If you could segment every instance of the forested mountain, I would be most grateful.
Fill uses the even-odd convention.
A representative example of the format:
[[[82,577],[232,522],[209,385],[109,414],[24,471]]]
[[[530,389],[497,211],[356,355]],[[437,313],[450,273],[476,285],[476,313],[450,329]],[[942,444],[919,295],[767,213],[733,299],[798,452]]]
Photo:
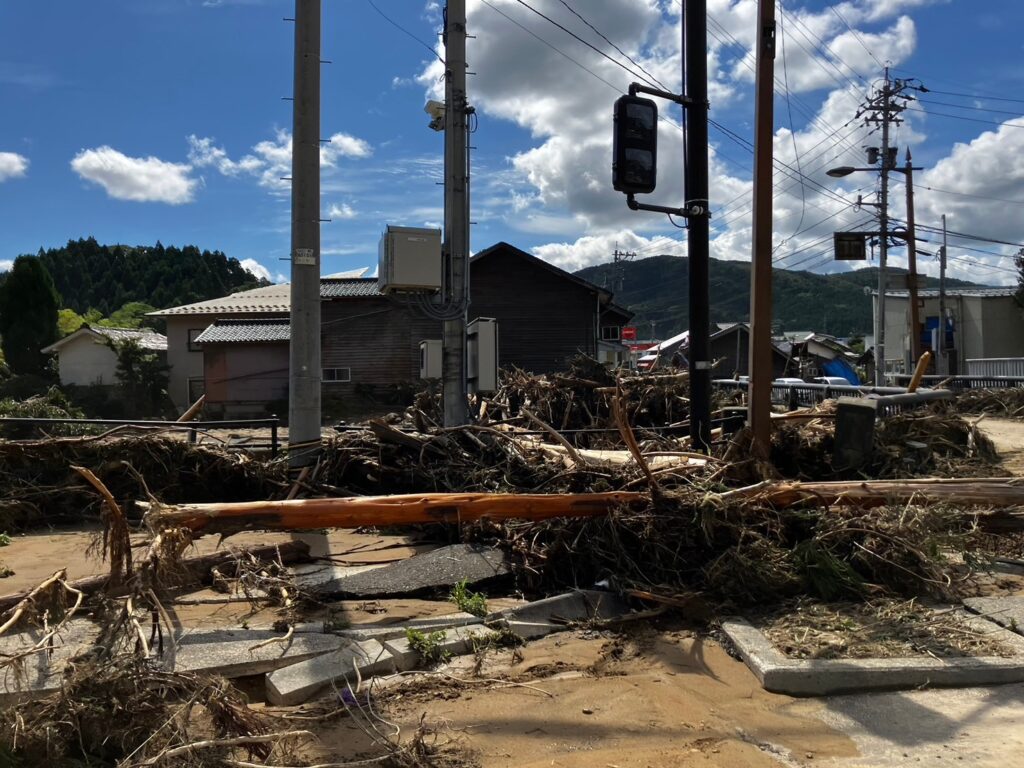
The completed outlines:
[[[872,302],[863,289],[877,286],[877,268],[868,268],[851,272],[825,275],[803,271],[774,270],[773,289],[774,322],[780,331],[818,331],[840,336],[870,334],[872,330]],[[663,255],[640,260],[585,268],[575,274],[591,282],[614,290],[616,302],[631,309],[636,315],[631,324],[637,326],[641,337],[651,336],[651,321],[655,323],[655,336],[662,338],[688,328],[688,258]],[[710,315],[712,323],[749,320],[750,282],[750,263],[710,259]],[[921,278],[922,287],[938,287],[938,279]],[[959,280],[947,280],[948,287],[977,285]],[[891,274],[902,274],[904,270],[890,269]]]
[[[90,309],[98,310],[102,316],[108,316],[129,302],[141,302],[161,308],[210,299],[237,291],[268,284],[243,268],[239,261],[218,251],[201,250],[195,246],[165,247],[159,242],[154,246],[101,245],[92,237],[70,241],[64,247],[38,251],[38,257],[50,274],[61,299],[61,306],[83,315]]]

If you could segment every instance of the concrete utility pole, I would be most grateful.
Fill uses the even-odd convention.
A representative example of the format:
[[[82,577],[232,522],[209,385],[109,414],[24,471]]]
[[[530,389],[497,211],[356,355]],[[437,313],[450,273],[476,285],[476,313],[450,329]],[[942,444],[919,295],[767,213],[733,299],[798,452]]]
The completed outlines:
[[[876,385],[882,386],[886,384],[885,329],[885,312],[887,284],[888,229],[889,223],[888,215],[889,159],[889,120],[890,90],[888,71],[886,66],[885,73],[885,80],[882,91],[882,132],[880,194],[880,235],[879,252],[877,329],[875,343],[876,367]]]
[[[466,0],[448,0],[446,7],[446,23],[444,32],[445,54],[445,182],[444,253],[448,279],[444,281],[450,302],[463,308],[457,319],[443,321],[443,388],[444,426],[449,427],[465,424],[468,420],[466,393],[466,327],[469,293],[469,214],[467,146],[468,103],[466,93]]]
[[[707,48],[707,0],[688,0],[684,5],[683,42],[683,78],[687,97],[693,101],[686,107],[686,151],[684,177],[686,209],[702,211],[689,219],[687,240],[689,263],[689,346],[688,365],[691,391],[690,414],[691,444],[695,450],[708,451],[711,443],[710,401],[711,380],[709,338],[709,224]]]
[[[906,178],[907,237],[908,278],[908,287],[910,303],[910,322],[911,354],[914,366],[921,357],[921,332],[919,322],[918,289],[918,279],[916,259],[916,238],[913,183],[913,170],[911,152],[908,146],[906,153],[904,171]]]
[[[289,461],[292,468],[306,467],[315,463],[319,455],[321,439],[320,257],[320,129],[321,0],[296,0],[295,9],[292,176],[290,364],[289,378]]]
[[[759,0],[758,23],[758,47],[756,57],[755,147],[753,185],[753,211],[749,367],[749,423],[754,440],[755,451],[767,456],[771,442],[771,384],[773,377],[771,348],[772,290],[773,147],[774,66],[776,29],[774,0]]]
[[[945,349],[946,335],[945,281],[947,260],[947,246],[946,215],[942,214],[943,242],[940,252],[939,310],[939,321],[937,345],[937,366],[940,374],[950,374],[947,349]]]

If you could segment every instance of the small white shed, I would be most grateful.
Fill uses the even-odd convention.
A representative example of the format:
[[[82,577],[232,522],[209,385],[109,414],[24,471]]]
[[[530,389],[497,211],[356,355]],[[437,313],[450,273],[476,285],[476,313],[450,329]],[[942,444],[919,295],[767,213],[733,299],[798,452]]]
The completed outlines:
[[[84,325],[76,331],[41,350],[45,354],[57,354],[59,377],[61,385],[71,384],[83,386],[94,385],[113,385],[117,383],[116,376],[117,356],[107,343],[134,340],[144,349],[166,355],[167,341],[164,335],[150,329],[134,329]]]

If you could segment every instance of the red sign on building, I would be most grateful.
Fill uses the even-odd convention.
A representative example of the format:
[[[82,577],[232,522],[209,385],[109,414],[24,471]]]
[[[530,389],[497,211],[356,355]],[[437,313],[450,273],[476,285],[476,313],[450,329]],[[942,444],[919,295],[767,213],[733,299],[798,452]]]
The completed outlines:
[[[628,340],[637,340],[637,327],[623,327],[621,331],[621,339],[625,341]]]

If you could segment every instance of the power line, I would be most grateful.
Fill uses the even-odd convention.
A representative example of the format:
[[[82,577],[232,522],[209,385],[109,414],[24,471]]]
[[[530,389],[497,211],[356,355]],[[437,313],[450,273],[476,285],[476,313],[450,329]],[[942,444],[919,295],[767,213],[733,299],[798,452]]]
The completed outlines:
[[[432,46],[427,43],[389,17],[377,6],[373,0],[366,0],[367,3],[384,19],[390,24],[399,30],[425,48],[436,58],[444,64],[444,61]]]
[[[906,110],[917,112],[933,116],[940,116],[999,127],[1024,128],[1024,125],[1007,122],[1002,123],[989,120],[985,120],[947,113],[921,109],[913,107],[907,106]]]
[[[780,37],[787,110],[790,130],[796,164],[798,173],[802,174],[801,162],[794,127],[788,79],[788,70],[786,56],[786,27],[780,23]],[[801,192],[801,212],[800,219],[794,230],[799,230],[803,223],[806,210],[806,186],[801,178],[800,186]],[[779,7],[782,18],[786,16],[782,9],[782,0],[779,0]],[[779,246],[795,236],[795,231],[793,235],[782,241]]]
[[[833,4],[828,7],[840,20],[852,34],[856,40],[861,46],[871,57],[879,67],[880,69],[884,69],[885,65],[877,58],[873,52],[865,43],[859,34],[856,30],[839,11]]]
[[[977,99],[982,100],[987,100],[1007,102],[1020,103],[1024,104],[1024,99],[1019,99],[989,95],[967,93],[961,92],[950,92],[929,88],[926,92],[943,95]]]
[[[570,30],[563,25],[538,10],[523,0],[515,0],[521,5],[578,41],[612,63],[621,68],[635,77],[644,81],[653,86],[659,84],[650,80],[646,77],[639,75],[634,71]]]
[[[922,189],[943,194],[1005,203],[1010,204],[1024,205],[1024,200],[1016,200],[956,191],[938,188],[920,184],[915,182],[915,189]],[[904,183],[902,179],[893,179],[899,183]]]
[[[943,230],[943,228],[931,225],[917,224],[917,228],[930,232],[937,233],[945,233],[949,236],[961,239],[980,242],[987,242],[1000,245],[1004,245],[1019,248],[1024,248],[1023,244],[981,236],[949,230]]]
[[[972,105],[965,105],[949,102],[931,100],[918,98],[917,101],[922,104],[931,104],[959,109],[971,110],[975,111],[988,112],[999,114],[1011,115],[1017,117],[1021,117],[1022,113],[1020,110],[1015,111],[986,108]]]
[[[620,54],[630,61],[634,65],[647,75],[660,87],[668,92],[669,88],[665,85],[642,65],[625,52],[578,12],[565,0],[559,1],[573,14],[588,27],[616,50]]]

